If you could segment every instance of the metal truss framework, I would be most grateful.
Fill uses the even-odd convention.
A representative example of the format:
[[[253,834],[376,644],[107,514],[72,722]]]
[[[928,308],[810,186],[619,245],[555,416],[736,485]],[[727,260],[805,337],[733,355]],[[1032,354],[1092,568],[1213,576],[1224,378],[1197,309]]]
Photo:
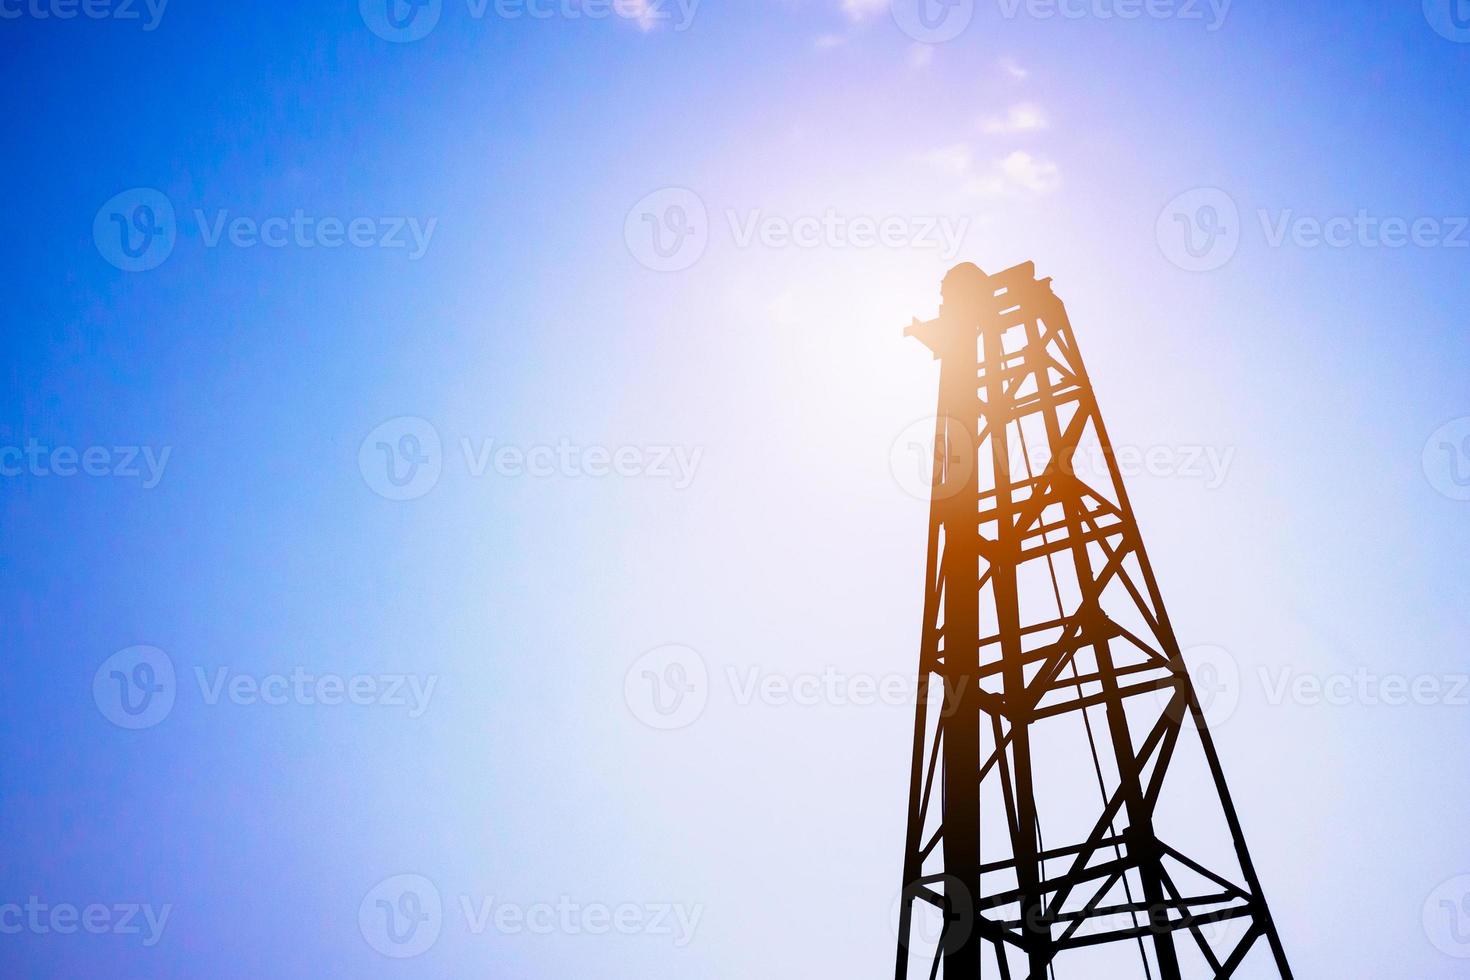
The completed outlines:
[[[1099,410],[1062,302],[1028,262],[990,277],[968,263],[948,273],[940,318],[908,328],[941,362],[923,627],[896,977],[999,978],[1233,977],[1248,960],[1253,976],[1292,976],[1258,881],[1201,707],[1159,593]],[[1171,763],[1197,767],[1187,806],[1207,809],[1220,846],[1207,860],[1155,827]],[[1190,816],[1184,829],[1193,835],[1205,821]],[[917,919],[930,920],[926,949]],[[1179,748],[1187,742],[1195,762],[1186,763]]]

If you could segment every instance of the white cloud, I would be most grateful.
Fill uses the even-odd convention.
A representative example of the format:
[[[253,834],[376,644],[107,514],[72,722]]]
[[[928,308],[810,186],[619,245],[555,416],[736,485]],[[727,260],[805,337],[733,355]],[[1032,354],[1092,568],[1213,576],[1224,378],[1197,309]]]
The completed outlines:
[[[1003,117],[993,117],[982,120],[982,130],[990,135],[1037,131],[1047,128],[1048,122],[1042,109],[1033,103],[1021,103],[1011,107]]]
[[[917,69],[925,68],[932,63],[935,49],[934,45],[915,43],[909,47],[908,58],[910,67]]]
[[[619,9],[622,15],[628,18],[638,25],[640,29],[646,32],[653,30],[662,15],[656,7],[652,0],[619,0]]]
[[[924,155],[923,160],[934,168],[952,176],[964,176],[970,173],[973,167],[973,152],[965,145],[952,145],[951,146],[935,148]]]
[[[852,21],[864,20],[887,9],[890,0],[841,0],[842,9]]]
[[[1022,81],[1029,77],[1029,71],[1018,64],[1014,58],[1006,57],[1000,60],[999,65],[1000,69],[1006,76],[1015,81]]]
[[[952,145],[934,149],[923,155],[923,161],[936,170],[958,180],[963,193],[979,197],[1013,197],[1029,194],[1048,194],[1060,185],[1060,168],[1050,159],[1019,150],[978,169],[973,154],[965,145]]]
[[[814,42],[814,46],[819,50],[829,50],[841,46],[846,43],[846,38],[842,36],[834,34],[824,34],[817,37]]]
[[[1035,156],[1027,152],[1018,150],[1010,154],[995,165],[995,172],[1006,184],[1037,193],[1045,193],[1054,189],[1059,183],[1059,169],[1055,163],[1047,159]]]

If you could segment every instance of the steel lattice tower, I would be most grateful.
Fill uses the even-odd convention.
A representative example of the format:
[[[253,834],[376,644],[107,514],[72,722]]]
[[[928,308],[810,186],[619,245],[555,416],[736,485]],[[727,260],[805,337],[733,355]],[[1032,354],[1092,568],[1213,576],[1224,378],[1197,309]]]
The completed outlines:
[[[940,317],[908,328],[941,362],[920,669],[896,976],[969,980],[985,973],[1007,980],[1292,976],[1266,904],[1197,694],[1169,621],[1064,306],[1029,262],[990,277],[967,263],[946,276]]]

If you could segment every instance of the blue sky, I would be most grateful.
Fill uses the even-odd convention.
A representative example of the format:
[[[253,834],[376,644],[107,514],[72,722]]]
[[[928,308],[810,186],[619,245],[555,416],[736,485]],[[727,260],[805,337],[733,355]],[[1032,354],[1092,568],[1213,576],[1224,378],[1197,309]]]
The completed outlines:
[[[303,977],[882,975],[891,959],[912,705],[749,695],[751,681],[911,677],[916,660],[926,510],[902,469],[903,433],[932,413],[936,371],[902,326],[935,312],[942,272],[962,259],[996,270],[1031,259],[1066,301],[1115,441],[1141,453],[1129,488],[1183,646],[1212,649],[1231,689],[1216,738],[1284,938],[1302,976],[1459,976],[1470,944],[1466,784],[1470,416],[1466,322],[1470,48],[1436,0],[1156,5],[980,1],[954,38],[911,37],[884,0],[705,0],[692,9],[631,4],[604,18],[444,0],[424,37],[395,40],[373,4],[107,6],[64,20],[60,0],[0,4],[8,202],[0,533],[2,905],[44,903],[41,924],[0,935],[6,976]],[[690,653],[705,667],[699,715],[665,731],[639,698],[641,670]],[[443,906],[415,955],[373,923],[406,892]],[[173,705],[132,716],[114,697],[145,663]],[[50,929],[51,909],[95,907],[96,933]],[[152,269],[129,272],[117,221]],[[1392,704],[1398,681],[1427,691],[1422,703]]]

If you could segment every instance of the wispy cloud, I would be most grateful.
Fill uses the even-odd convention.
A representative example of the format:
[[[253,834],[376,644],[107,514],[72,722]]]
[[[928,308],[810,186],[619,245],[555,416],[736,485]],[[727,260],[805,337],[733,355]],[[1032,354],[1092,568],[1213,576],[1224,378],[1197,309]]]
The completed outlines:
[[[1050,159],[1020,149],[982,166],[977,166],[974,154],[969,147],[957,144],[934,149],[923,155],[924,162],[937,171],[957,180],[963,192],[970,196],[992,198],[1047,194],[1060,186],[1060,168]]]
[[[1053,161],[1018,149],[995,164],[990,173],[984,177],[978,189],[987,193],[1006,194],[1018,188],[1038,194],[1047,193],[1055,189],[1060,183],[1059,168]]]
[[[1037,131],[1047,128],[1048,122],[1043,110],[1034,103],[1023,103],[1012,106],[1003,116],[988,118],[982,121],[981,127],[985,133],[995,135]]]
[[[908,53],[908,61],[911,68],[920,69],[928,67],[933,61],[935,49],[935,45],[916,43],[910,46]]]
[[[973,153],[969,147],[959,144],[931,149],[923,157],[924,162],[933,168],[948,175],[961,177],[972,172],[974,160]]]
[[[835,34],[824,34],[817,37],[814,41],[814,47],[819,50],[830,50],[841,46],[845,44],[847,40],[845,37]]]
[[[1014,81],[1023,81],[1029,77],[1030,72],[1026,69],[1019,65],[1015,59],[1010,57],[1003,57],[998,64],[1001,71],[1005,76]]]
[[[889,0],[841,0],[841,6],[844,13],[853,21],[862,21],[887,9],[889,5]]]
[[[652,0],[621,0],[621,9],[626,16],[638,25],[640,29],[646,32],[653,30],[661,16],[657,4]]]

